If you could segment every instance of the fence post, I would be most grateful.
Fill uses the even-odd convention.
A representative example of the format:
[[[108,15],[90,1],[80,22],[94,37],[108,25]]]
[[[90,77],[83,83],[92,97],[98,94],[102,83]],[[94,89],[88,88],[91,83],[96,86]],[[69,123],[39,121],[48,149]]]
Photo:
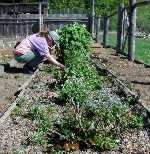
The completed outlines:
[[[109,17],[106,15],[105,14],[103,19],[104,21],[104,25],[103,38],[103,47],[106,47],[107,45],[107,40],[109,27]]]
[[[118,16],[117,31],[117,52],[120,53],[122,52],[123,41],[124,37],[123,30],[124,26],[123,28],[123,17],[124,5],[125,4],[121,3],[118,8]]]
[[[42,31],[42,4],[43,3],[39,2],[39,31]]]
[[[129,12],[129,23],[128,38],[128,58],[130,61],[134,61],[135,55],[135,40],[136,24],[136,8],[133,6],[136,4],[136,0],[129,0],[130,9]]]
[[[43,16],[43,29],[44,31],[48,30],[48,26],[46,22],[45,23],[45,18],[48,17],[48,12],[49,8],[48,7],[49,7],[47,3],[47,7],[46,8],[45,6],[43,13],[44,11]]]
[[[97,18],[96,23],[96,42],[99,43],[100,43],[100,16],[97,16],[96,20]]]
[[[95,27],[94,29],[95,21],[94,23],[95,17],[95,0],[93,0],[92,3],[92,36],[94,39],[94,31]]]

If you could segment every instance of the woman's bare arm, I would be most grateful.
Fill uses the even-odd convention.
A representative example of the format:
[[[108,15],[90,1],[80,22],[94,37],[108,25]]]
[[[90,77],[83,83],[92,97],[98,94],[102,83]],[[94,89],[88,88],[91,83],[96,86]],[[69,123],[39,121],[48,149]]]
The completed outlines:
[[[46,57],[49,62],[57,66],[61,69],[64,69],[64,65],[58,62],[52,55],[48,54],[47,53]]]

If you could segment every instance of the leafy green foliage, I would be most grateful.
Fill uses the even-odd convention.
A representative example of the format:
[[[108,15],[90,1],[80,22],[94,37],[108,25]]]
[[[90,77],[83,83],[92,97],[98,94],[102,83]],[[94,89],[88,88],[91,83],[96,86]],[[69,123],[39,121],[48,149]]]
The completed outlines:
[[[68,78],[63,86],[61,90],[61,93],[62,97],[66,98],[69,101],[81,102],[81,103],[86,100],[88,93],[87,88],[88,88],[84,79],[85,78],[78,78],[74,76],[73,76],[69,78]]]
[[[21,96],[19,100],[18,100],[16,105],[19,107],[22,107],[25,103],[27,100],[28,99],[24,96],[22,96],[22,98]]]
[[[54,123],[57,119],[56,109],[53,107],[49,106],[48,108],[43,108],[45,107],[39,104],[36,105],[32,106],[32,107],[29,112],[28,114],[30,119],[31,118],[37,126],[38,128],[36,132],[35,130],[34,134],[33,132],[30,138],[31,141],[39,144],[46,144],[46,138],[48,134],[51,134],[51,131],[53,128]]]
[[[22,112],[21,107],[16,106],[13,110],[11,114],[12,115],[17,115],[17,116],[21,115]]]
[[[103,150],[106,150],[113,149],[115,146],[119,141],[116,137],[112,135],[108,136],[107,136],[103,134],[97,134],[97,136],[95,136],[95,142],[97,147]]]
[[[92,10],[92,0],[88,1],[90,0],[58,0],[52,1],[54,0],[49,0],[49,8],[54,10],[68,8],[76,8],[80,9],[79,8],[84,10],[88,10],[89,14],[91,14]],[[126,4],[128,4],[128,0],[95,0],[95,8],[96,14],[101,14],[99,15],[105,14],[109,14],[115,10],[116,10],[116,9],[119,4],[119,3],[124,2]]]
[[[68,25],[62,28],[59,32],[60,36],[61,36],[60,43],[61,51],[56,54],[61,55],[66,68],[65,72],[66,80],[60,92],[61,95],[69,100],[82,103],[88,96],[89,92],[99,86],[98,76],[95,69],[90,63],[90,53],[91,55],[90,49],[91,37],[87,30],[86,30],[85,26],[76,23],[74,24]]]
[[[51,73],[55,79],[59,80],[58,81],[63,79],[64,77],[64,75],[61,70],[52,65],[53,66],[47,66],[45,69],[45,70],[47,73]]]
[[[115,146],[119,141],[118,135],[122,130],[122,129],[127,127],[130,125],[129,120],[130,122],[130,118],[128,115],[128,107],[124,105],[113,105],[111,108],[107,106],[105,102],[100,102],[103,100],[98,100],[98,104],[97,105],[94,99],[90,104],[88,103],[83,104],[80,106],[75,105],[77,104],[68,104],[65,109],[63,118],[59,121],[60,128],[59,126],[59,131],[61,135],[65,137],[68,141],[80,141],[85,142],[87,146],[92,148],[93,147],[99,150],[113,149]]]
[[[58,79],[63,81],[60,90],[59,88],[60,96],[66,101],[66,105],[63,112],[63,116],[57,122],[57,130],[61,138],[69,142],[73,141],[79,143],[77,142],[82,142],[88,147],[96,149],[99,151],[107,149],[112,149],[119,141],[118,135],[122,130],[131,126],[134,127],[142,126],[141,123],[142,119],[138,117],[130,116],[129,112],[132,98],[128,98],[128,104],[124,104],[113,102],[109,103],[109,96],[100,94],[99,87],[100,89],[100,83],[95,67],[91,65],[90,60],[90,46],[91,38],[89,34],[86,30],[84,26],[74,23],[76,24],[67,25],[58,31],[61,37],[60,42],[60,46],[62,50],[58,51],[57,50],[57,54],[62,61],[65,65],[65,70],[62,75],[60,74]],[[54,74],[59,74],[55,72]],[[140,123],[140,125],[137,124]]]
[[[77,7],[84,8],[85,6],[85,4],[83,0],[54,0],[56,1],[52,0],[49,0],[49,2],[50,6],[49,4],[50,9],[54,9],[58,10],[56,9],[66,8],[70,8]]]
[[[52,125],[52,121],[49,117],[48,113],[46,112],[42,106],[38,105],[34,106],[33,106],[29,112],[30,117],[32,120],[36,120],[36,121],[40,130],[41,128],[43,131],[47,131],[47,130],[51,129]]]
[[[32,133],[32,135],[30,137],[30,142],[42,145],[46,145],[46,141],[45,134],[43,131],[38,130],[37,132]]]
[[[149,10],[150,5],[145,5],[147,6],[142,6],[137,8],[137,27],[139,31],[145,32],[149,33],[150,31],[149,21],[150,19],[150,8]]]
[[[144,121],[142,116],[138,114],[134,114],[136,115],[132,115],[130,123],[131,127],[136,128],[144,127],[143,126],[143,121]]]
[[[11,114],[12,115],[19,115],[17,116],[21,115],[22,111],[22,108],[27,100],[28,99],[24,96],[20,97],[20,98],[17,102],[16,106],[13,110]]]

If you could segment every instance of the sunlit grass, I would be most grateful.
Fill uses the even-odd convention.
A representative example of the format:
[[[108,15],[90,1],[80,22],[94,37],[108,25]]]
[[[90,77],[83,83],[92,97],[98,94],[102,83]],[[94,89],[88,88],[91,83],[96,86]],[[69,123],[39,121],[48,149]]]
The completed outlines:
[[[150,39],[138,38],[136,38],[136,46],[135,55],[135,59],[142,61],[145,63],[150,64]],[[117,37],[116,33],[109,33],[107,43],[107,45],[112,47],[116,47]],[[128,41],[127,39],[125,49],[125,53],[127,53],[127,45]]]

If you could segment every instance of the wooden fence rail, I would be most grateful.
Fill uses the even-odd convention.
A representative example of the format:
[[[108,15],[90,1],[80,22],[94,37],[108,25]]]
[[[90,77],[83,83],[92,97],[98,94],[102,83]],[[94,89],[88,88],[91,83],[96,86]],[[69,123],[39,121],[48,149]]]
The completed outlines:
[[[41,21],[38,14],[30,14],[28,15],[20,15],[19,17],[15,18],[13,18],[9,16],[3,15],[5,16],[0,15],[0,37],[16,37],[25,36],[39,31],[39,26],[41,22]],[[51,15],[47,15],[43,16],[43,24],[51,30],[54,30],[64,25],[65,24],[76,22],[78,22],[86,25],[89,30],[90,30],[90,24],[91,20],[89,16],[85,15],[81,15],[79,14],[75,15],[75,14],[70,15],[66,14],[62,15],[57,14],[53,15],[49,14]]]
[[[55,30],[67,24],[75,22],[81,23],[85,25],[90,32],[91,30],[91,17],[85,14],[53,14],[41,15],[43,20],[42,21],[40,17],[39,19],[39,14],[22,14],[17,17],[14,18],[7,15],[0,15],[0,47],[5,47],[5,43],[7,47],[8,45],[8,39],[12,39],[13,44],[9,43],[9,46],[13,46],[14,42],[14,37],[17,40],[21,38],[25,37],[33,33],[36,33],[40,31],[38,30],[47,30],[47,29],[51,30]]]

